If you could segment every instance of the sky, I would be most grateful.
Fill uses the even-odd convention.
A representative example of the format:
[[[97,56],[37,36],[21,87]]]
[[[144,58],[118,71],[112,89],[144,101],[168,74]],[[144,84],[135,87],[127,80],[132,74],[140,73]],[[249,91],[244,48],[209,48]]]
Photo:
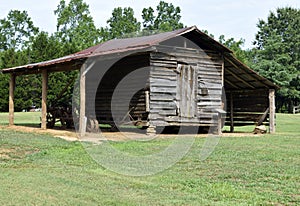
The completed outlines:
[[[181,8],[182,21],[184,25],[191,26],[195,25],[201,30],[206,30],[217,38],[223,33],[226,39],[232,37],[237,40],[241,38],[245,39],[245,43],[244,48],[251,48],[257,29],[256,25],[260,19],[266,20],[270,12],[275,10],[280,7],[290,6],[296,8],[300,8],[300,0],[165,0],[165,1]],[[61,0],[0,0],[0,19],[5,18],[10,10],[26,10],[34,23],[34,25],[38,27],[42,30],[51,33],[55,32],[56,28],[56,17],[54,11]],[[156,8],[160,0],[84,0],[89,6],[90,11],[96,25],[99,28],[107,25],[106,22],[111,16],[112,10],[117,7],[129,7],[133,8],[136,18],[140,21],[142,20],[141,15],[142,9],[150,7]]]

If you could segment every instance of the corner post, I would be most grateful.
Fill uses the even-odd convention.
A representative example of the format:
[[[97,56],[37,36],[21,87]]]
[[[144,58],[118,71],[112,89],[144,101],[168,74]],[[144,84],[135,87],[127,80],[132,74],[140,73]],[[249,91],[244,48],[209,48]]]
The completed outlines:
[[[9,87],[9,126],[13,126],[14,124],[14,98],[15,82],[15,78],[16,80],[15,74],[11,74],[10,78]]]
[[[269,92],[269,109],[270,107],[269,116],[269,130],[271,134],[275,133],[275,124],[276,126],[275,121],[275,91],[274,89],[270,89]]]
[[[233,133],[234,131],[234,112],[233,99],[233,95],[231,91],[230,96],[230,132]]]
[[[85,87],[86,75],[85,77],[86,64],[83,64],[80,70],[80,107],[79,124],[79,133],[80,137],[84,136],[86,131],[86,124],[85,109],[86,100]]]
[[[42,73],[42,118],[41,129],[46,129],[47,127],[47,94],[48,78],[48,74],[47,70],[43,70]]]

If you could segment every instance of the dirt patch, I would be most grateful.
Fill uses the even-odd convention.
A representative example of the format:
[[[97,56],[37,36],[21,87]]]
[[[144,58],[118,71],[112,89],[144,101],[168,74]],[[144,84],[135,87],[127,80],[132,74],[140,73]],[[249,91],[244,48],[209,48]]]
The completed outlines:
[[[44,130],[39,128],[22,126],[11,126],[7,127],[2,127],[2,128],[15,130],[16,131],[26,132],[31,133],[46,134],[69,141],[84,141],[98,143],[104,141],[119,141],[138,140],[145,141],[150,140],[156,138],[173,138],[178,135],[175,134],[162,134],[151,136],[144,134],[137,133],[131,132],[103,132],[100,134],[94,134],[88,133],[83,137],[79,137],[75,130],[50,129],[46,129]],[[223,133],[220,137],[236,137],[257,136],[262,134],[244,133]],[[196,138],[206,138],[209,134],[198,134],[196,135],[192,135]],[[182,134],[178,136],[183,137],[191,136],[190,134],[184,135]]]
[[[0,161],[11,160],[17,160],[25,158],[28,155],[33,154],[38,152],[38,150],[36,149],[25,147],[16,147],[12,148],[0,148]],[[1,145],[4,146],[6,145]]]
[[[74,141],[75,139],[78,140],[78,137],[75,131],[74,130],[70,130],[52,129],[42,129],[34,127],[20,126],[8,126],[6,127],[1,127],[4,129],[9,129],[17,131],[32,133],[43,134],[48,134],[55,137],[60,137],[68,140],[72,140]]]
[[[7,160],[11,159],[9,155],[9,153],[13,152],[13,150],[11,149],[0,148],[0,160]]]

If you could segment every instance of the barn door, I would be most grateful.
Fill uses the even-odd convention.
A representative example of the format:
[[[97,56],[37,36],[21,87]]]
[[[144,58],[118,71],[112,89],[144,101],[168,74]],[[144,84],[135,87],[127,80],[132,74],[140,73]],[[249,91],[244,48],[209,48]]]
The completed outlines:
[[[192,118],[197,116],[197,81],[196,68],[190,65],[187,65],[179,64],[177,69],[178,73],[177,80],[178,84],[177,85],[177,98],[179,101],[179,106],[178,104],[179,109],[178,113],[179,117]]]

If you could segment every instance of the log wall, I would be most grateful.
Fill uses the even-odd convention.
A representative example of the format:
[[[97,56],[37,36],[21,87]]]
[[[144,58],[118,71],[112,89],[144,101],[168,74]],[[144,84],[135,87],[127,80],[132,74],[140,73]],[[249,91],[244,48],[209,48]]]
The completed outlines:
[[[234,126],[254,125],[260,118],[269,107],[268,96],[269,95],[268,90],[238,90],[236,91],[226,91],[227,101],[227,105],[232,105],[232,109],[228,109],[227,112],[226,124],[229,125],[233,120]],[[269,124],[265,119],[264,124]],[[231,101],[231,94],[232,96],[232,104]],[[233,111],[233,115],[231,114]]]
[[[127,123],[133,120],[142,120],[147,121],[147,117],[145,96],[145,92],[149,86],[149,67],[149,54],[138,55],[125,57],[117,61],[111,66],[105,74],[99,74],[104,77],[100,80],[99,80],[95,72],[90,72],[90,77],[88,82],[87,80],[88,87],[93,89],[87,89],[89,99],[87,102],[89,110],[88,113],[93,114],[94,113],[97,119],[100,124],[122,124]],[[95,65],[93,69],[101,70],[101,65],[105,64],[104,62],[100,62]],[[141,68],[147,68],[139,72],[136,71]],[[132,75],[130,74],[133,72],[137,72]]]
[[[218,123],[212,118],[217,113],[213,110],[222,108],[222,68],[223,60],[221,55],[212,51],[202,51],[194,49],[182,48],[167,48],[167,46],[161,46],[157,49],[164,52],[151,53],[151,58],[150,63],[151,67],[150,78],[150,114],[149,118],[152,125],[158,126],[179,125],[212,126]],[[188,98],[183,98],[178,95],[179,91],[185,86],[181,85],[179,76],[181,75],[182,67],[190,67],[189,69],[195,71],[195,76],[189,74],[187,78],[193,78],[195,83],[190,85],[194,88],[189,92],[195,92],[195,95],[189,95],[194,99]],[[189,115],[182,115],[181,109],[188,110]],[[190,115],[190,111],[195,111],[195,115]],[[187,80],[191,83],[191,79]],[[180,108],[184,106],[187,108]],[[195,110],[193,108],[195,104]]]

